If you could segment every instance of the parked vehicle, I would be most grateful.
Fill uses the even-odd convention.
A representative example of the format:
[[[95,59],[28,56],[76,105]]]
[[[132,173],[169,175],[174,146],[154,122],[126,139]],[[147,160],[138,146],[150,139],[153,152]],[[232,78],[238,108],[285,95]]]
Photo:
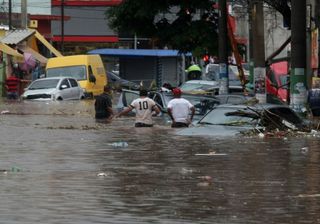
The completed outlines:
[[[284,61],[286,62],[281,62],[273,63],[268,70],[266,74],[266,87],[267,93],[276,97],[279,99],[283,102],[287,102],[288,96],[289,81],[288,68],[288,62]]]
[[[107,80],[106,73],[101,57],[98,55],[75,55],[69,56],[57,57],[48,59],[46,67],[46,77],[71,77],[75,78],[79,82],[80,86],[84,89],[86,97],[92,97],[101,94],[105,85],[107,84]]]
[[[184,93],[194,94],[213,95],[218,95],[219,93],[219,82],[215,81],[199,80],[191,80],[184,83],[179,87],[182,91]],[[241,85],[240,81],[229,81],[229,92],[232,93],[236,93],[243,92],[243,89]]]
[[[182,94],[181,98],[182,97],[188,100],[194,105],[196,109],[195,116],[198,116],[198,118],[200,118],[199,116],[202,116],[209,110],[215,106],[219,104],[219,99],[213,96],[204,96],[188,94]],[[173,94],[170,92],[155,91],[151,91],[150,93],[149,91],[149,97],[154,100],[161,111],[163,113],[167,113],[167,105],[170,100],[173,99]],[[127,90],[123,90],[121,95],[119,99],[118,108],[126,107],[135,99],[139,98],[139,92],[137,91]]]
[[[223,104],[225,105],[220,105],[214,108],[198,121],[194,127],[188,128],[177,132],[178,135],[195,136],[201,136],[208,135],[218,137],[223,137],[238,136],[243,134],[255,132],[258,133],[268,130],[282,130],[303,128],[305,125],[304,121],[290,108],[284,105],[266,104],[257,104],[252,106],[244,105],[235,105]]]
[[[107,77],[109,85],[113,86],[115,89],[120,90],[124,88],[125,89],[139,90],[140,89],[140,85],[137,84],[128,80],[123,79],[119,76],[113,72],[107,71]]]
[[[253,104],[257,103],[258,100],[253,96],[251,95],[247,95],[239,93],[240,94],[237,93],[233,94],[226,94],[216,95],[215,97],[219,100],[219,104]]]
[[[231,94],[210,96],[187,94],[182,94],[182,97],[188,100],[195,106],[196,110],[196,118],[195,120],[199,119],[204,115],[210,110],[216,106],[220,104],[227,104],[225,103],[234,104],[255,103],[254,98],[250,96],[248,96],[237,94]],[[170,100],[173,99],[173,95],[171,92],[159,91],[151,91],[148,96],[156,102],[162,113],[167,113],[167,105]],[[121,109],[128,106],[133,100],[139,98],[139,92],[130,90],[123,89],[118,104],[117,108]]]
[[[29,100],[34,100],[38,99],[47,100],[78,100],[84,98],[84,94],[83,90],[79,85],[76,79],[69,77],[54,77],[50,78],[46,78],[38,79],[34,81],[27,87],[22,95],[22,99]]]
[[[218,81],[220,78],[219,79],[220,74],[219,73],[220,69],[219,64],[210,64],[210,68],[208,69],[208,73],[204,75],[204,80]],[[240,83],[239,73],[238,70],[237,66],[233,65],[229,65],[228,67],[229,77],[229,81],[237,81]],[[249,75],[249,70],[244,66],[243,65],[243,69],[246,80],[248,79]]]

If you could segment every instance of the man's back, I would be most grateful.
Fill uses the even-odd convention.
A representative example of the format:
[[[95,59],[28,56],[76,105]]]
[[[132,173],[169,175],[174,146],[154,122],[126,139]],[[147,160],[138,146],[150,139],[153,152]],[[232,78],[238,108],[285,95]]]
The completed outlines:
[[[112,107],[112,103],[111,99],[109,95],[105,93],[102,94],[97,96],[96,97],[95,104],[96,118],[108,118],[111,114],[107,109],[109,106],[110,108]]]
[[[152,124],[152,115],[153,107],[155,106],[155,102],[151,99],[147,97],[142,97],[144,98],[139,98],[134,100],[130,105],[130,106],[136,110],[136,123]]]
[[[181,122],[186,123],[189,115],[190,109],[193,105],[187,100],[183,98],[173,98],[168,104],[168,108],[170,108],[172,112],[172,114],[176,122]]]

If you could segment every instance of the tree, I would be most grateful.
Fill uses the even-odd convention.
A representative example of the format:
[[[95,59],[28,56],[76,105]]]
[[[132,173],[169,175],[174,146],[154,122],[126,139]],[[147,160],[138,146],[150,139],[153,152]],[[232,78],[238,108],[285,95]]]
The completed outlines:
[[[210,0],[151,0],[124,0],[119,6],[111,8],[106,13],[111,27],[120,33],[124,32],[131,35],[136,34],[141,37],[145,37],[152,38],[159,47],[167,46],[185,52],[193,52],[199,55],[207,53],[213,54],[217,54],[217,12],[214,6],[214,1]]]
[[[158,47],[162,48],[166,46],[171,48],[180,50],[182,52],[193,52],[194,55],[198,56],[206,54],[214,55],[218,55],[218,20],[216,0],[128,0],[125,0],[118,6],[110,8],[106,13],[110,27],[122,34],[129,35],[136,35],[142,37],[147,37],[152,39]],[[264,0],[264,2],[273,7],[283,15],[286,22],[290,25],[290,8],[288,5],[288,0]],[[263,1],[261,0],[234,0],[229,2],[244,5],[251,1]]]

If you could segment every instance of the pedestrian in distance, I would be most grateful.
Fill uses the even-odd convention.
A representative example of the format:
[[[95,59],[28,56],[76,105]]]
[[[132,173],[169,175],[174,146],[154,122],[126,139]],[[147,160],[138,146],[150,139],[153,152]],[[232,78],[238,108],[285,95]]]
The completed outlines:
[[[5,85],[7,93],[7,99],[14,100],[15,100],[19,98],[20,80],[21,79],[17,78],[14,74],[11,74],[5,81]]]
[[[154,101],[148,97],[148,93],[146,89],[141,89],[139,95],[141,96],[137,99],[133,100],[131,104],[125,109],[116,115],[116,117],[119,117],[123,115],[127,114],[134,109],[135,109],[136,115],[135,123],[135,127],[152,127],[153,123],[152,116],[160,113],[160,109],[159,109]]]
[[[181,93],[181,89],[177,88],[173,88],[172,92],[174,96],[174,99],[170,100],[167,107],[168,109],[168,113],[172,121],[172,123],[171,127],[173,128],[177,128],[188,127],[192,121],[195,113],[195,107],[187,100],[181,97],[182,91]]]
[[[100,121],[106,120],[104,121],[109,121],[112,119],[113,115],[112,105],[111,92],[111,88],[107,85],[105,86],[104,87],[104,92],[96,97],[94,107],[95,105],[95,118]]]

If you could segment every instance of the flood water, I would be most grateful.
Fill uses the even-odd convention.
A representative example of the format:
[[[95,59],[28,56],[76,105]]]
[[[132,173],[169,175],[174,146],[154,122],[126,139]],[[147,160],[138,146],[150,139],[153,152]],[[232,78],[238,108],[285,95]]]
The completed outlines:
[[[108,223],[116,224],[147,223],[164,223],[168,224],[197,223],[207,224],[218,223],[228,224],[249,223],[320,223],[320,136],[309,136],[270,138],[249,137],[226,139],[216,139],[205,137],[179,137],[162,118],[156,118],[156,125],[152,128],[133,128],[134,117],[126,116],[113,120],[111,124],[97,123],[93,118],[93,100],[63,102],[23,102],[9,103],[3,100],[0,105],[0,136],[1,142],[0,171],[0,223],[11,224],[48,224],[75,224]],[[126,142],[128,147],[115,147],[110,144],[121,141]]]

